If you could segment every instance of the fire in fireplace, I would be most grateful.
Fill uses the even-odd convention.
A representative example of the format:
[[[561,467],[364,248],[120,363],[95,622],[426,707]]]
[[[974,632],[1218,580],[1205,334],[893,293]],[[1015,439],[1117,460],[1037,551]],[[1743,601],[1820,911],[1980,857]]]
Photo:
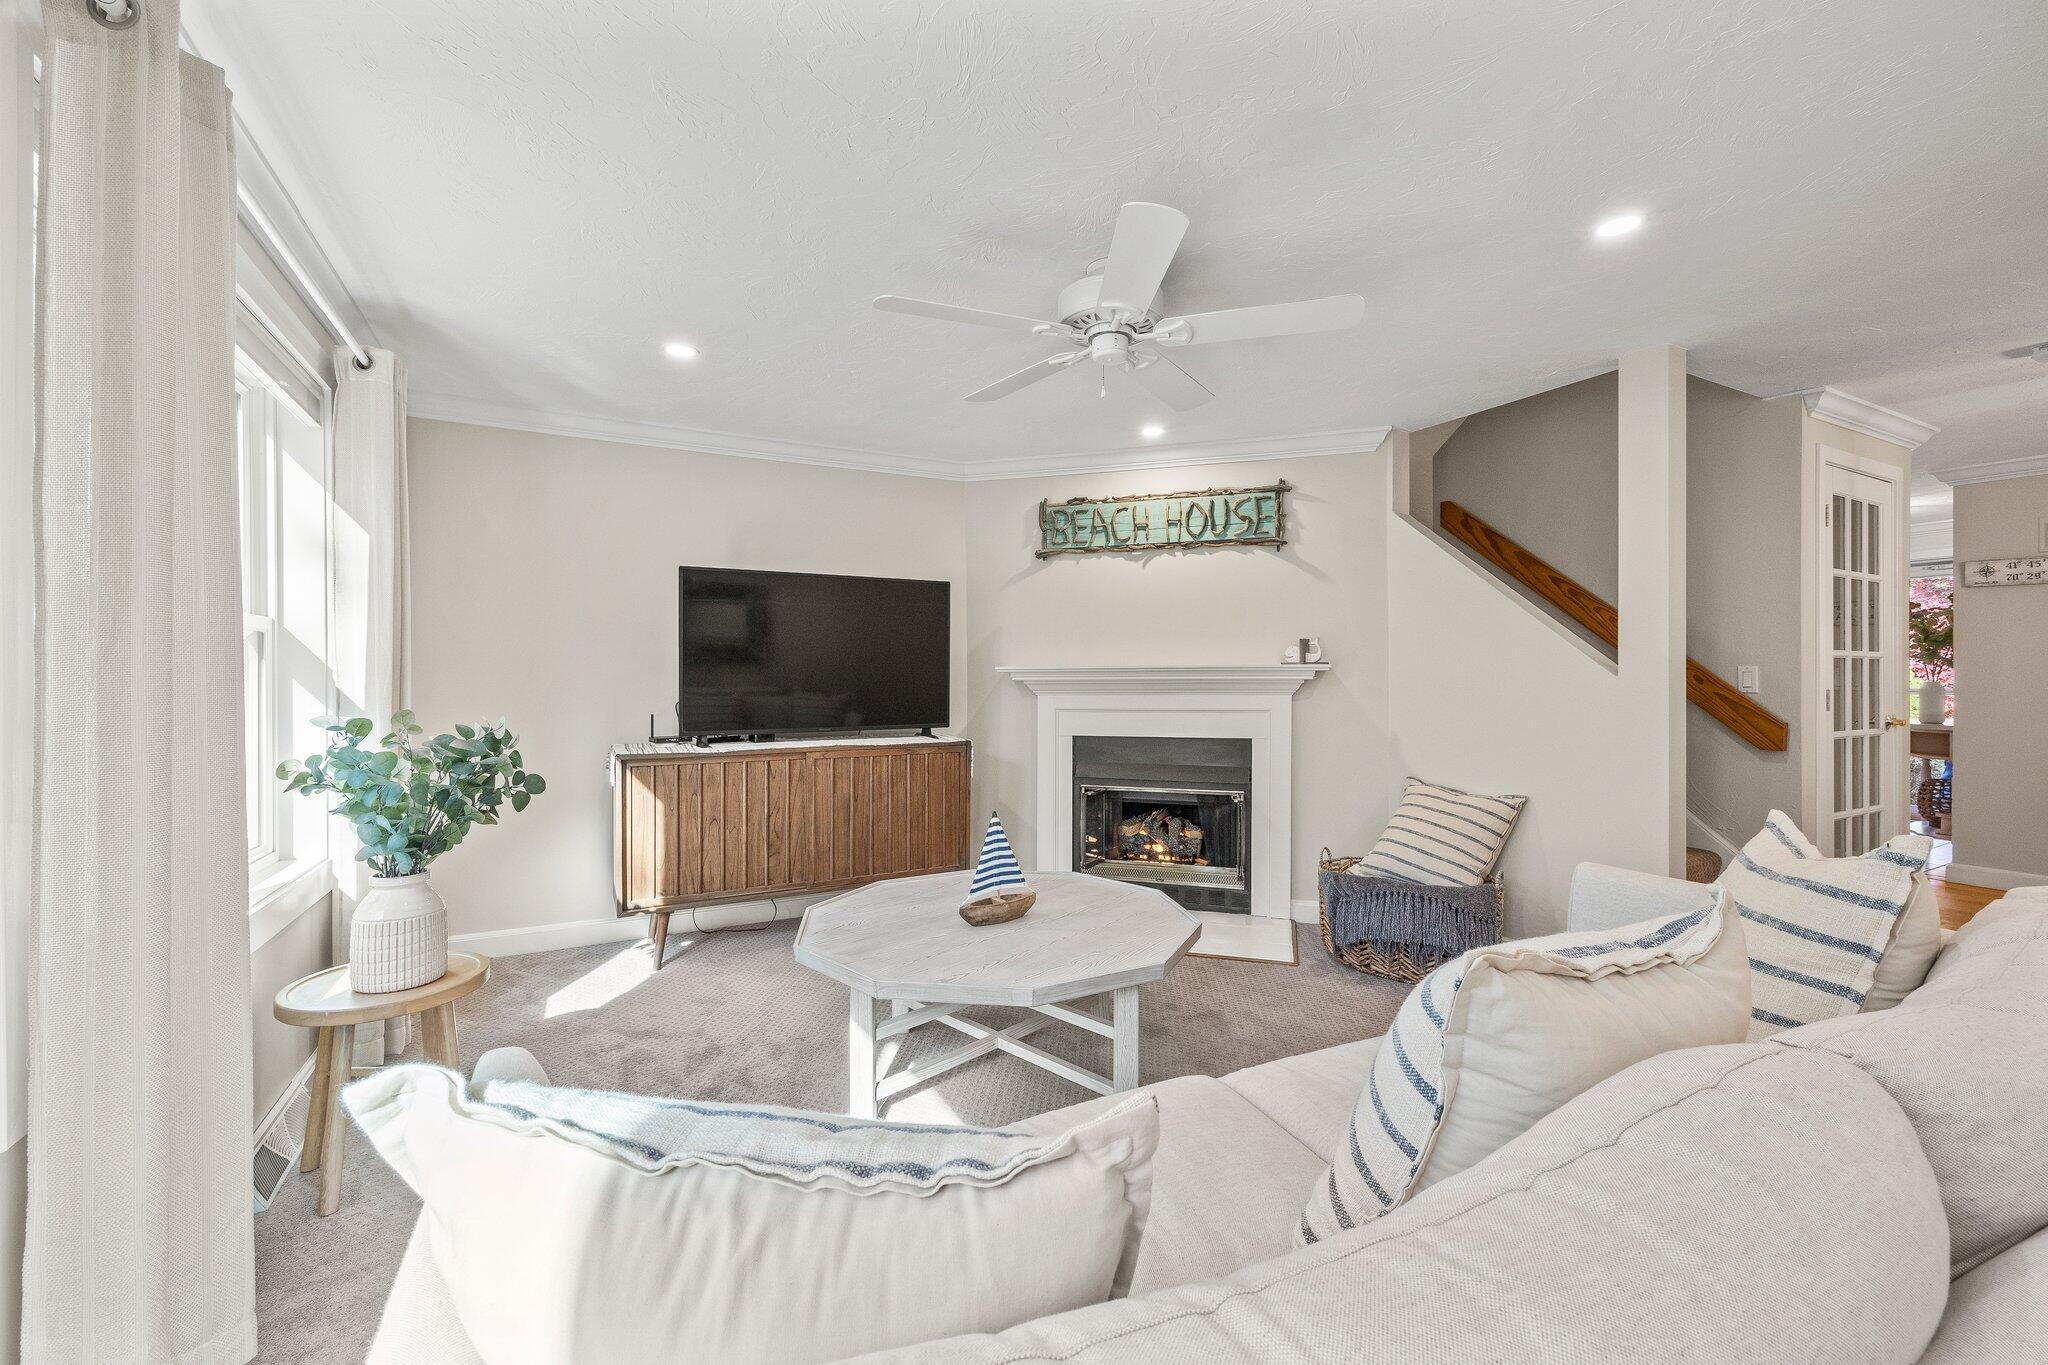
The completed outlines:
[[[1157,886],[1192,909],[1249,911],[1248,851],[1249,749],[1248,741],[1147,738],[1089,737],[1075,739],[1076,868],[1093,874]]]

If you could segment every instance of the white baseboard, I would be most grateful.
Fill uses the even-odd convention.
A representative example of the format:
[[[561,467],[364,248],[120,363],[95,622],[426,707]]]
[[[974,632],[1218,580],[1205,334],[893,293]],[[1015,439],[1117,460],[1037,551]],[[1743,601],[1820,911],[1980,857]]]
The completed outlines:
[[[1717,831],[1708,826],[1696,815],[1688,809],[1687,816],[1687,841],[1690,846],[1704,848],[1717,853],[1723,858],[1724,866],[1733,863],[1739,851],[1737,846]]]
[[[452,949],[476,951],[493,958],[643,938],[646,933],[646,919],[636,916],[560,922],[542,925],[451,935],[448,943]]]
[[[2009,890],[2030,886],[2048,885],[2048,874],[2010,870],[1951,861],[1942,871],[1943,878],[1952,882],[2001,890]]]
[[[481,952],[487,956],[498,957],[643,939],[648,932],[646,915],[635,914],[453,935],[448,939],[451,948]],[[765,919],[794,919],[824,895],[803,895],[712,905],[674,911],[669,933],[672,941],[687,934],[696,926],[714,930],[760,923]]]

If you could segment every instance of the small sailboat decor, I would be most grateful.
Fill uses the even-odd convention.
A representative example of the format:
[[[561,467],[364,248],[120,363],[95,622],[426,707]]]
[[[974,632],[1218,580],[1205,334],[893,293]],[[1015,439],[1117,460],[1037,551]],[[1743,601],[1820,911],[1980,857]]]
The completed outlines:
[[[970,880],[968,899],[961,905],[959,913],[970,925],[981,926],[1004,923],[1021,917],[1035,902],[1035,893],[1030,890],[998,815],[993,811],[984,834],[979,856]]]

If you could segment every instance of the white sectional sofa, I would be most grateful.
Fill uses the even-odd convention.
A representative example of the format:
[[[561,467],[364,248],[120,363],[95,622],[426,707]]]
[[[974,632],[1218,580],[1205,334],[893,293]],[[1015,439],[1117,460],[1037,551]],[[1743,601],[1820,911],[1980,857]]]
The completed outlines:
[[[1445,1362],[1854,1362],[1859,1365],[2048,1361],[2048,889],[2012,894],[1947,942],[1925,983],[1897,1007],[1790,1031],[1763,1042],[1673,1051],[1631,1068],[1575,1099],[1475,1167],[1433,1186],[1375,1223],[1301,1250],[1292,1241],[1308,1191],[1345,1136],[1379,1040],[1373,1038],[1216,1077],[1182,1077],[1152,1086],[1161,1119],[1150,1215],[1130,1296],[981,1336],[951,1338],[868,1358],[893,1362]],[[475,1362],[422,1234],[415,1232],[370,1359],[379,1362]],[[1699,896],[1689,884],[1583,868],[1572,898],[1571,928],[1600,928],[1647,919]],[[1095,1100],[1024,1124],[1055,1131],[1111,1101]]]

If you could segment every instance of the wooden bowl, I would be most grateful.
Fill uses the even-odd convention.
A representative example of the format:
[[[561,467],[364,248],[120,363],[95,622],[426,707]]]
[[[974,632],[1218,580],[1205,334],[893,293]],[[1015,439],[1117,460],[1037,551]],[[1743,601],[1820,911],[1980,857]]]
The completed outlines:
[[[959,913],[968,924],[979,927],[1004,923],[1020,918],[1035,902],[1035,893],[1027,889],[1019,892],[999,893],[969,901],[960,906]]]

